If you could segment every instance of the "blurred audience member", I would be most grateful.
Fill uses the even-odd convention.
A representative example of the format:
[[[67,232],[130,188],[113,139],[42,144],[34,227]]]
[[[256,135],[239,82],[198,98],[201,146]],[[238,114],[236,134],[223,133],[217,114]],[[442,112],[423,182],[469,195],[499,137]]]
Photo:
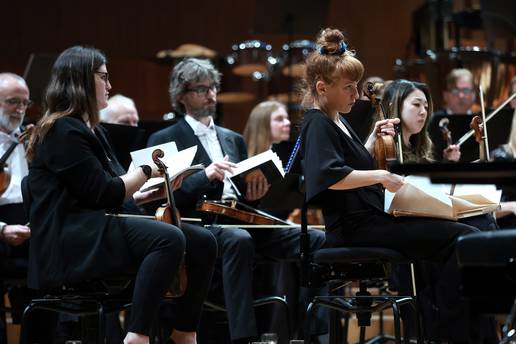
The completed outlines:
[[[108,99],[108,107],[100,111],[100,118],[101,122],[126,125],[133,126],[138,126],[139,118],[138,112],[135,105],[134,101],[130,98],[127,97],[120,94],[117,94]]]

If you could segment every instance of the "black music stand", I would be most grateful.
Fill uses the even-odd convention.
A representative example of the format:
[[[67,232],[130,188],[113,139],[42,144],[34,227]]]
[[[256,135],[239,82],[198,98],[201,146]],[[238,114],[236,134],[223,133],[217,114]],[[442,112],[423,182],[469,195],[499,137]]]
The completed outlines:
[[[30,56],[23,75],[30,90],[32,100],[36,103],[41,105],[42,96],[49,82],[53,65],[58,55],[51,53],[32,53]]]
[[[434,158],[440,162],[442,159],[442,151],[446,146],[439,128],[440,119],[447,118],[449,119],[448,129],[452,132],[452,140],[455,144],[466,132],[470,131],[470,123],[473,116],[466,114],[455,114],[451,115],[439,114],[434,114],[430,120],[428,127],[428,131],[431,139],[434,145],[433,150]],[[489,145],[489,149],[492,150],[503,144],[508,143],[514,110],[508,108],[502,110],[487,122],[487,130]],[[479,146],[474,137],[470,137],[461,147],[461,162],[470,162],[479,159]],[[488,116],[491,111],[487,110],[485,115]]]
[[[260,201],[260,209],[279,215],[288,215],[293,209],[302,207],[304,199],[303,180],[299,154],[294,160],[289,173],[285,173],[285,178],[272,184],[268,192]],[[284,166],[287,164],[294,146],[294,142],[285,141],[273,145],[272,149],[280,158]]]
[[[135,127],[124,125],[105,123],[101,123],[101,126],[107,131],[107,135],[114,153],[117,159],[123,167],[127,170],[132,160],[130,154],[131,151],[142,149],[147,147],[147,141],[149,136],[154,132],[169,126],[171,122],[140,122],[139,127]]]
[[[366,142],[368,137],[371,132],[376,119],[375,115],[376,111],[369,100],[364,100],[358,99],[349,113],[342,116],[348,121],[352,128],[359,137],[361,139],[362,143]]]

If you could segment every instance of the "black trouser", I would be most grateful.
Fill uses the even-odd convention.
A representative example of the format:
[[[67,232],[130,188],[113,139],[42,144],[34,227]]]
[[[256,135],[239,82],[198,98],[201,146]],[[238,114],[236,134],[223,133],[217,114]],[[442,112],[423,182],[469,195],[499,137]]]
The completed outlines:
[[[345,218],[342,229],[328,235],[332,238],[326,242],[333,246],[363,246],[384,247],[397,250],[409,257],[421,262],[433,261],[433,266],[438,266],[438,273],[433,275],[434,280],[428,281],[434,294],[429,297],[423,296],[427,300],[431,300],[436,314],[425,327],[429,325],[436,330],[437,335],[432,339],[443,339],[468,342],[474,332],[475,320],[472,316],[469,304],[462,299],[460,289],[460,277],[455,250],[457,237],[479,231],[474,227],[457,222],[426,218],[401,217],[396,218],[387,214],[377,212],[365,215],[349,216]],[[425,321],[429,320],[428,316]]]
[[[180,316],[176,317],[175,328],[182,331],[196,331],[200,317],[202,306],[210,284],[217,248],[215,240],[210,232],[201,227],[189,224],[182,224],[182,231],[171,225],[150,220],[131,218],[125,220],[125,237],[132,255],[139,264],[138,272],[136,276],[131,317],[127,331],[148,335],[151,324],[159,307],[162,295],[171,282],[179,267],[183,255],[186,249],[185,263],[188,277],[188,285],[184,296],[179,299],[175,309]]]
[[[283,260],[294,260],[299,258],[300,248],[300,229],[258,229],[251,232],[240,228],[224,228],[213,226],[209,228],[216,238],[219,248],[219,255],[222,259],[222,274],[225,304],[227,309],[231,340],[256,336],[257,332],[255,315],[253,307],[253,288],[252,275],[255,252],[265,257]],[[324,231],[310,230],[310,245],[312,250],[322,247],[324,243]]]

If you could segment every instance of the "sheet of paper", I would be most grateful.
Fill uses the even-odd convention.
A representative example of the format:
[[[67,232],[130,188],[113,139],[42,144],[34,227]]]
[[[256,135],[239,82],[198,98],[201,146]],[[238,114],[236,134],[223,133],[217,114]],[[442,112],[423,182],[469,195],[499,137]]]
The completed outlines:
[[[422,176],[415,176],[412,175],[404,177],[405,183],[409,183],[425,193],[432,196],[442,202],[451,206],[451,202],[447,194],[449,191],[449,186],[445,184],[433,184],[428,177]],[[386,190],[385,192],[384,211],[388,212],[395,194]]]
[[[160,149],[164,151],[165,157],[172,156],[178,152],[177,146],[176,146],[175,142],[171,141],[172,142],[165,143],[135,151],[130,153],[133,166],[147,165],[152,166],[154,165],[152,158],[152,152],[156,149]]]

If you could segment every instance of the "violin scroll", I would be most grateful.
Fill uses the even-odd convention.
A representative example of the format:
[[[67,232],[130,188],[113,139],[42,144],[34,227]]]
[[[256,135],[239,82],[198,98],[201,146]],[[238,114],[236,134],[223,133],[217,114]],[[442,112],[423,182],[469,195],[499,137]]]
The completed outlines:
[[[474,116],[470,124],[470,129],[474,130],[475,140],[479,145],[479,160],[482,161],[486,161],[486,149],[485,140],[486,138],[484,134],[484,130],[483,126],[484,126],[482,119],[480,116]]]
[[[161,174],[164,174],[167,170],[168,167],[165,164],[161,159],[164,157],[164,153],[163,150],[159,149],[155,149],[152,153],[152,157],[153,161],[156,165]]]
[[[438,124],[439,128],[441,131],[443,139],[446,143],[448,147],[449,146],[453,144],[451,134],[451,132],[448,127],[449,121],[449,119],[445,117],[440,120]]]

